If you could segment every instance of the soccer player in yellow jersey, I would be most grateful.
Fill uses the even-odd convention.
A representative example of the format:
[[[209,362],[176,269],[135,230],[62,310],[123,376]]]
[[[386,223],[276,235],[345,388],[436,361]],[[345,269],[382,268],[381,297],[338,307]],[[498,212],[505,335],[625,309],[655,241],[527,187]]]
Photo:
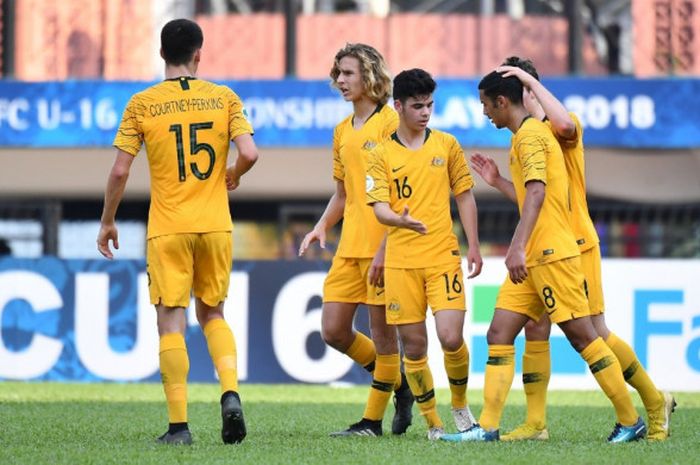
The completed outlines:
[[[352,102],[354,112],[336,126],[333,141],[333,177],[336,183],[336,189],[325,211],[311,232],[305,236],[299,250],[300,257],[314,241],[319,241],[321,247],[325,249],[326,232],[343,218],[340,242],[324,284],[322,315],[322,335],[325,342],[335,349],[347,355],[374,376],[363,418],[345,430],[332,433],[331,436],[378,436],[382,434],[382,419],[392,392],[395,392],[396,413],[392,423],[392,433],[402,435],[411,424],[413,397],[400,371],[399,350],[395,328],[386,325],[383,277],[385,227],[378,223],[371,209],[365,202],[367,156],[370,151],[397,128],[398,120],[395,111],[386,105],[391,91],[391,79],[385,61],[379,52],[371,46],[359,44],[348,44],[337,53],[330,74],[333,86],[339,90],[346,101]],[[371,339],[352,327],[358,304],[366,304],[369,312]]]
[[[187,421],[187,380],[189,361],[184,336],[187,325],[185,314],[193,291],[197,318],[206,338],[209,351],[221,384],[222,440],[226,443],[239,443],[246,436],[246,430],[238,388],[235,339],[223,316],[223,304],[228,290],[232,259],[232,227],[227,191],[237,188],[241,177],[257,161],[258,153],[252,137],[253,131],[244,114],[242,103],[232,89],[195,78],[201,55],[203,36],[200,27],[190,20],[178,19],[165,24],[161,32],[161,55],[165,62],[165,80],[133,96],[127,105],[114,142],[117,155],[107,182],[101,225],[97,240],[98,249],[108,259],[114,258],[108,242],[119,248],[115,215],[123,194],[133,160],[145,142],[151,180],[151,202],[148,221],[147,264],[150,299],[156,308],[160,345],[159,354],[161,375],[167,403],[169,429],[157,442],[169,444],[190,444],[192,440]],[[233,164],[226,168],[230,141],[236,145],[238,156]]]
[[[581,259],[592,322],[599,336],[603,338],[620,362],[626,381],[638,391],[648,413],[649,430],[646,438],[653,440],[663,440],[668,437],[670,429],[669,421],[675,402],[672,395],[658,390],[640,363],[632,348],[610,331],[605,322],[601,274],[599,240],[588,211],[586,196],[583,139],[583,130],[576,115],[567,111],[561,102],[540,83],[538,74],[532,62],[511,56],[497,71],[503,73],[503,77],[516,76],[524,85],[524,104],[531,116],[546,123],[557,137],[563,153],[570,185],[571,216],[572,226],[581,255]],[[549,439],[546,427],[546,392],[550,374],[550,360],[549,341],[551,322],[545,313],[539,321],[528,321],[525,327],[526,343],[523,358],[523,383],[527,401],[527,417],[525,422],[513,431],[502,436],[501,440]],[[496,164],[491,158],[478,154],[472,158],[475,170],[492,186],[497,188],[515,202],[515,193],[512,183],[501,177]]]
[[[634,441],[644,437],[647,427],[632,405],[618,360],[596,331],[591,320],[585,293],[585,279],[581,270],[580,253],[572,228],[568,203],[569,182],[563,155],[558,142],[547,125],[531,116],[523,104],[523,84],[515,77],[505,77],[494,70],[480,81],[479,90],[484,113],[499,128],[507,127],[513,133],[510,155],[510,169],[520,217],[506,257],[506,265],[509,275],[500,289],[493,319],[487,333],[489,356],[486,367],[484,392],[485,402],[477,425],[466,432],[442,436],[447,441],[498,441],[500,417],[514,376],[514,339],[529,320],[539,320],[543,313],[547,313],[551,321],[558,324],[573,346],[587,363],[596,380],[615,407],[618,422],[608,440],[613,443]]]
[[[425,70],[412,69],[399,73],[394,80],[394,105],[401,118],[398,129],[373,151],[368,173],[367,203],[373,206],[377,219],[389,229],[386,246],[385,276],[387,323],[397,325],[404,352],[404,365],[408,382],[428,426],[428,438],[435,441],[444,433],[443,423],[437,411],[433,380],[427,357],[426,309],[429,304],[433,313],[449,382],[453,417],[459,430],[468,430],[474,422],[467,400],[467,385],[469,366],[469,354],[463,338],[465,303],[463,276],[458,242],[453,230],[450,209],[450,193],[454,195],[459,214],[469,245],[467,259],[471,278],[480,274],[482,266],[477,229],[477,208],[472,192],[473,182],[460,145],[452,135],[427,127],[433,108],[433,93],[437,84]]]

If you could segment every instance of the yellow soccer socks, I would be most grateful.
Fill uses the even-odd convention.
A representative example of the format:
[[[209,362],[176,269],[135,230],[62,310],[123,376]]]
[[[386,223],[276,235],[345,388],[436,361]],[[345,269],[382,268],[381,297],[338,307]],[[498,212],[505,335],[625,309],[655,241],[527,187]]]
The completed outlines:
[[[525,352],[523,356],[523,370],[522,378],[524,391],[526,396],[527,414],[526,423],[538,429],[543,429],[546,425],[546,407],[547,389],[551,374],[551,367],[550,346],[549,341],[525,341]]]
[[[436,403],[433,380],[432,374],[428,365],[428,361],[427,356],[417,360],[411,360],[405,357],[403,358],[405,373],[408,383],[418,405],[420,412],[425,418],[429,428],[442,428],[443,424],[436,409]]]
[[[348,356],[370,373],[374,372],[377,355],[374,344],[370,338],[359,332],[356,332],[354,340],[346,352],[347,357]]]
[[[169,423],[187,423],[187,379],[189,368],[189,361],[184,336],[179,333],[169,333],[160,337],[159,350],[160,368],[162,381],[167,403]]]
[[[375,368],[373,374],[373,378],[368,399],[363,418],[376,421],[382,421],[385,411],[398,380],[400,380],[400,362],[399,353],[387,355],[377,354]]]
[[[467,389],[469,366],[469,353],[465,343],[463,342],[460,348],[453,352],[448,352],[443,349],[444,359],[444,365],[447,375],[449,383],[449,387],[451,392],[451,403],[453,409],[461,409],[467,407]]]
[[[489,345],[488,358],[485,371],[484,396],[484,406],[479,419],[479,423],[486,431],[498,429],[505,402],[511,387],[515,372],[514,357],[515,350],[513,345]]]
[[[664,401],[662,396],[641,364],[632,348],[624,341],[618,338],[614,333],[610,332],[608,337],[605,342],[615,355],[619,361],[625,381],[637,390],[644,404],[647,411],[658,408],[660,403]]]
[[[626,426],[634,425],[639,417],[633,405],[629,394],[620,368],[620,364],[612,351],[605,343],[602,338],[598,337],[581,351],[581,355],[588,365],[597,382],[613,404],[617,415],[618,421],[621,425]]]
[[[203,329],[211,359],[218,374],[222,393],[229,391],[238,392],[237,363],[237,357],[235,339],[231,330],[227,322],[222,318],[210,320]]]

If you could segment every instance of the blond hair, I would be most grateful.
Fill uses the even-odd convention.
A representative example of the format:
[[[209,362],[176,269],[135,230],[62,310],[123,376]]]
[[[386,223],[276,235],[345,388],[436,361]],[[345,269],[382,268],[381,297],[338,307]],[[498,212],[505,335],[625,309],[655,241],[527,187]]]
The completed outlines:
[[[334,64],[330,72],[331,84],[333,87],[338,88],[337,79],[340,74],[339,64],[341,59],[348,56],[358,59],[360,66],[361,75],[365,91],[368,97],[381,104],[386,104],[391,94],[392,88],[392,81],[388,67],[383,57],[374,47],[360,43],[348,43],[341,49],[337,53],[334,60]]]

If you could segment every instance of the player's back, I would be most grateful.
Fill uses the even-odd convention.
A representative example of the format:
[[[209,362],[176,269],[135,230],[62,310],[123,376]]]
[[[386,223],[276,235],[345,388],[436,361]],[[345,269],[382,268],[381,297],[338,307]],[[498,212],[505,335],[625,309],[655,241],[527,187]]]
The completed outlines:
[[[235,136],[253,131],[242,113],[242,105],[238,97],[229,88],[198,79],[182,77],[161,82],[133,96],[127,107],[114,145],[135,155],[143,141],[147,153],[151,179],[151,200],[148,229],[148,238],[164,234],[221,231],[231,230],[232,226],[225,183],[225,173],[230,142]]]
[[[585,165],[583,141],[583,129],[579,120],[574,113],[568,113],[576,127],[576,139],[570,140],[565,140],[555,135],[561,147],[563,154],[569,181],[571,212],[571,222],[577,243],[582,252],[593,248],[599,241],[598,236],[588,210],[586,194]],[[548,125],[551,129],[551,122],[547,121]]]
[[[570,221],[569,202],[569,186],[568,177],[561,147],[547,125],[533,118],[528,118],[513,136],[510,154],[510,169],[518,203],[521,214],[526,192],[526,183],[532,181],[542,181],[545,185],[545,196],[538,219],[528,242],[526,250],[526,258],[527,266],[534,266],[579,255],[579,251],[575,241]]]

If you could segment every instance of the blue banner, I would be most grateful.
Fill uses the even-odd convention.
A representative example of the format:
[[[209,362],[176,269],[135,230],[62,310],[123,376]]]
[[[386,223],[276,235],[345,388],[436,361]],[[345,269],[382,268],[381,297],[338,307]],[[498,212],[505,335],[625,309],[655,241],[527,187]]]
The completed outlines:
[[[573,111],[580,117],[585,129],[585,144],[589,147],[664,148],[700,148],[700,119],[691,116],[693,109],[700,108],[700,79],[666,79],[640,80],[628,78],[563,78],[545,80],[545,85]],[[110,146],[125,106],[130,96],[152,84],[142,82],[74,81],[35,83],[0,81],[0,146],[33,147],[55,147]],[[261,146],[301,147],[330,146],[333,127],[352,110],[325,81],[280,80],[223,82],[233,88],[243,99],[256,134],[254,139]],[[439,80],[431,126],[453,133],[465,147],[508,147],[511,135],[508,130],[496,130],[482,113],[477,87],[478,80]]]

